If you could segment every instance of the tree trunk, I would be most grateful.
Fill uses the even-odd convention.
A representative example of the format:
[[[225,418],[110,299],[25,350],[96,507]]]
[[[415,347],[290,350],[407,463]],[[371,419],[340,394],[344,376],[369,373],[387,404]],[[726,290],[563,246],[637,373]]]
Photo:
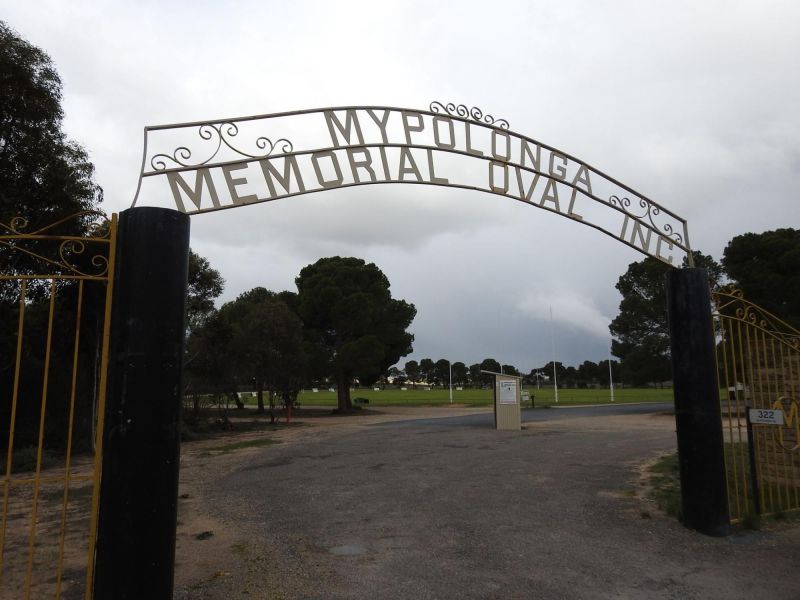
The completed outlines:
[[[275,399],[274,392],[275,391],[271,390],[268,392],[269,396],[270,420],[271,424],[275,424]]]
[[[340,376],[337,382],[337,387],[338,409],[341,412],[347,412],[353,409],[350,396],[350,381],[348,377],[344,376]]]
[[[263,382],[259,381],[257,384],[257,407],[258,405],[257,412],[262,415],[265,411],[263,392],[264,393]]]

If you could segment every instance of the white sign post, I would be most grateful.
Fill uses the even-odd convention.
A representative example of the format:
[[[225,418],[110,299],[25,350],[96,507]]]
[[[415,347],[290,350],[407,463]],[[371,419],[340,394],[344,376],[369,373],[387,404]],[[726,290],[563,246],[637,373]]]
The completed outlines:
[[[519,431],[521,427],[521,420],[520,377],[482,370],[481,372],[494,375],[494,406],[495,428],[499,430],[512,430]]]

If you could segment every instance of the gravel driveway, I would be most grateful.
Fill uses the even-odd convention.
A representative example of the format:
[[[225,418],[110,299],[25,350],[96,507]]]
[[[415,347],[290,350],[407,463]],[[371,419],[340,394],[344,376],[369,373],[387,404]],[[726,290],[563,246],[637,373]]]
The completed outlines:
[[[643,498],[641,463],[675,449],[674,418],[652,410],[616,408],[612,411],[571,409],[533,411],[522,432],[498,432],[490,427],[491,415],[474,417],[306,428],[281,444],[248,452],[237,459],[207,459],[193,485],[191,511],[201,511],[222,535],[200,542],[178,542],[179,599],[277,598],[353,599],[616,598],[800,598],[800,528],[784,527],[714,539],[687,530]],[[215,562],[206,576],[188,583],[180,568],[195,561],[191,548],[214,549]]]

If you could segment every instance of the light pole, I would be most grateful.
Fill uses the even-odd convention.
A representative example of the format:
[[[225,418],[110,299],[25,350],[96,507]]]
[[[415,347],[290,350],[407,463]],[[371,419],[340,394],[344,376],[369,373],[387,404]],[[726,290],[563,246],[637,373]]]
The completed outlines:
[[[611,360],[611,356],[609,353],[609,359],[608,363],[609,369],[610,394],[610,401],[614,403],[614,391],[612,371]]]
[[[553,325],[552,306],[550,307],[551,335],[551,345],[553,360],[554,391],[554,397],[557,404],[559,401],[558,395],[557,378],[557,374],[556,370],[557,366],[556,361],[556,357],[554,340]]]
[[[450,360],[448,358],[449,370],[449,401],[451,405],[453,402],[452,375],[452,364]]]

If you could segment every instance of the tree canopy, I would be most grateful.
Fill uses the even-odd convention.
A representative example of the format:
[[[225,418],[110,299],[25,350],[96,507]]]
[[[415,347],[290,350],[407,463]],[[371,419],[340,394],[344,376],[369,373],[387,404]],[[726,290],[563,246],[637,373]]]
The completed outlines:
[[[327,371],[337,381],[339,409],[344,411],[352,409],[349,390],[354,377],[365,383],[374,382],[403,356],[412,352],[413,335],[406,331],[417,313],[413,304],[391,298],[389,280],[378,267],[361,259],[336,256],[322,259],[302,269],[295,281],[298,290],[297,307],[311,341],[328,352]]]
[[[759,233],[748,233],[734,237],[728,244],[724,251],[722,262],[729,276],[742,291],[746,299],[759,305],[788,322],[796,328],[800,328],[800,230],[787,228]]]
[[[640,385],[651,382],[662,382],[671,379],[670,346],[667,322],[665,276],[670,267],[655,259],[649,257],[631,264],[615,285],[622,296],[617,317],[608,326],[612,335],[612,353],[622,360],[622,376],[626,382]],[[722,267],[710,256],[693,251],[695,266],[708,269],[711,286],[716,288],[723,276]]]
[[[46,230],[49,235],[85,235],[90,225],[97,221],[97,215],[82,215],[75,219],[66,219],[74,214],[97,209],[103,193],[94,180],[94,168],[84,150],[77,144],[67,139],[61,128],[63,116],[61,80],[49,56],[23,39],[0,20],[0,235],[11,235],[10,227],[22,233],[31,233],[65,219],[64,224]],[[19,398],[37,398],[43,395],[45,363],[49,365],[47,384],[47,401],[43,409],[39,402],[19,402],[15,421],[11,420],[11,394],[0,394],[0,437],[9,440],[9,427],[15,431],[15,440],[21,447],[36,440],[41,415],[47,429],[45,443],[60,447],[67,443],[65,424],[71,395],[80,399],[75,405],[73,446],[91,446],[92,405],[98,389],[95,376],[105,297],[104,289],[98,285],[86,285],[80,295],[78,282],[57,280],[53,283],[44,278],[28,280],[24,306],[24,352],[21,356],[18,386]],[[20,314],[20,280],[0,280],[0,356],[7,357],[0,365],[0,390],[10,390],[15,376],[13,357]],[[37,257],[20,250],[21,244],[0,244],[0,270],[4,275],[50,273],[52,265]],[[25,249],[58,260],[62,247],[42,240],[26,244]],[[67,342],[79,313],[81,320],[80,353],[73,354],[73,346]],[[90,264],[93,252],[72,253],[71,262],[77,265]],[[58,307],[50,323],[48,305],[53,290],[57,291]],[[56,339],[47,358],[44,351],[49,331]],[[75,382],[71,382],[72,365],[77,365]]]
[[[257,287],[241,294],[236,300],[227,303],[207,317],[202,324],[192,330],[189,340],[189,353],[192,357],[187,366],[195,386],[215,394],[234,394],[241,386],[257,390],[259,412],[264,410],[264,390],[272,397],[279,395],[287,402],[292,402],[301,388],[305,374],[306,358],[303,343],[303,324],[281,296],[262,287]]]
[[[0,20],[0,220],[7,223],[13,216],[22,216],[30,220],[29,229],[50,224],[63,217],[86,210],[95,210],[102,199],[102,189],[94,182],[94,168],[83,148],[66,137],[62,130],[63,111],[61,106],[62,94],[61,80],[49,56],[20,37]],[[77,233],[74,227],[87,226],[91,218],[61,230],[65,233]]]
[[[225,282],[218,270],[212,268],[208,260],[190,249],[189,256],[187,295],[187,327],[191,331],[204,323],[214,311],[214,302],[222,293]]]

